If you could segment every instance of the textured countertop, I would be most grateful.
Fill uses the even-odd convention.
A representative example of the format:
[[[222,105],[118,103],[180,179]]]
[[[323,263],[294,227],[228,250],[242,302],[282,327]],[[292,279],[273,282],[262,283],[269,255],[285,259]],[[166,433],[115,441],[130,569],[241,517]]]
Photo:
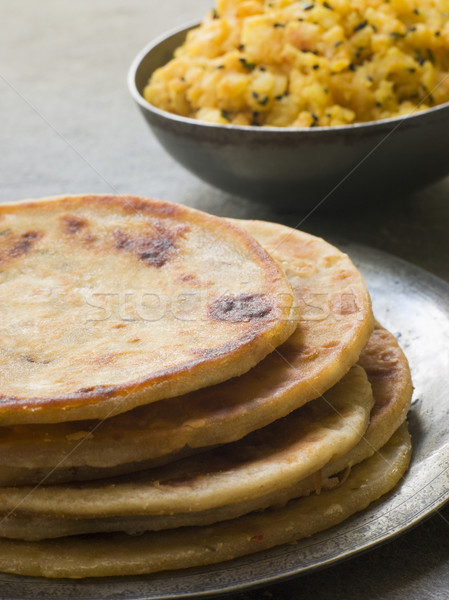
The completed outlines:
[[[345,213],[327,214],[324,206],[309,216],[300,213],[276,215],[269,209],[220,192],[201,182],[178,166],[160,147],[150,133],[127,91],[126,78],[128,67],[136,53],[151,39],[171,28],[201,16],[212,6],[212,0],[172,0],[164,3],[154,0],[80,0],[76,2],[20,0],[16,2],[0,0],[2,31],[0,38],[0,202],[67,193],[102,192],[141,194],[179,202],[220,215],[277,220],[333,240],[342,239],[378,248],[405,259],[449,281],[449,179],[384,209],[366,207],[362,197],[358,208]],[[388,544],[336,566],[269,587],[233,595],[234,600],[309,600],[428,600],[449,598],[449,505],[424,523]]]

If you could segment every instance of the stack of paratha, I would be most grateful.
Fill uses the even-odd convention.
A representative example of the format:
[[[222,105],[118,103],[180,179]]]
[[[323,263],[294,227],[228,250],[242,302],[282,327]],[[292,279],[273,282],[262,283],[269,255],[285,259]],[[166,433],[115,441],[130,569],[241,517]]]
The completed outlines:
[[[0,300],[2,308],[0,366],[0,570],[25,575],[72,578],[146,573],[219,562],[298,539],[335,525],[386,493],[399,482],[409,464],[411,448],[405,421],[412,389],[408,364],[394,337],[373,320],[370,299],[361,275],[345,254],[318,238],[280,225],[253,221],[229,221],[170,203],[126,196],[71,196],[0,206]]]

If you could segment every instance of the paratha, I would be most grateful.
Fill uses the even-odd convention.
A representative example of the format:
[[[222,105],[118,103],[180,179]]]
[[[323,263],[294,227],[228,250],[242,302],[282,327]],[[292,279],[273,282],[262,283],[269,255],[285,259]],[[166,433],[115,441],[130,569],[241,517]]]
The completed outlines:
[[[363,278],[348,256],[320,238],[276,224],[252,221],[237,221],[237,225],[243,227],[274,256],[286,273],[294,289],[296,309],[300,314],[300,321],[294,334],[280,347],[244,375],[188,394],[137,408],[102,422],[93,420],[43,425],[22,425],[0,428],[0,485],[39,483],[44,477],[47,482],[71,481],[106,477],[141,469],[174,459],[177,453],[238,440],[250,432],[280,418],[323,393],[338,381],[357,360],[368,339],[373,327],[373,321],[370,298]]]
[[[349,469],[379,451],[405,420],[411,402],[412,386],[410,372],[407,360],[393,335],[376,323],[376,327],[357,364],[363,365],[373,390],[374,405],[371,411],[369,426],[358,444],[343,456],[326,464],[322,469],[288,487],[263,496],[203,511],[166,515],[115,517],[90,519],[82,518],[64,518],[35,516],[31,520],[28,514],[20,514],[20,505],[18,512],[0,519],[0,537],[34,540],[86,533],[123,531],[129,533],[165,529],[189,525],[206,525],[240,516],[249,512],[273,506],[283,505],[293,498],[304,496],[340,485],[341,479],[347,476]]]
[[[287,487],[315,472],[329,462],[344,455],[359,442],[367,428],[374,399],[365,371],[355,365],[346,376],[322,397],[306,404],[292,413],[260,430],[253,432],[241,440],[158,468],[119,477],[89,482],[32,487],[0,488],[0,514],[21,513],[38,519],[42,515],[70,518],[95,518],[134,515],[172,515],[177,513],[198,512],[259,497]]]
[[[165,531],[145,533],[139,536],[130,536],[124,533],[78,536],[34,542],[0,539],[0,571],[24,575],[54,578],[79,578],[145,574],[167,570],[214,564],[298,540],[334,526],[363,509],[389,491],[400,481],[408,467],[411,455],[411,445],[406,425],[403,425],[382,450],[355,467],[345,482],[333,490],[289,502],[285,507],[250,514],[233,520],[204,527],[187,527]]]
[[[139,197],[94,195],[64,197],[0,205],[0,305],[2,309],[0,361],[0,424],[8,424],[64,421],[85,418],[101,419],[139,406],[223,381],[246,372],[287,339],[296,327],[291,287],[282,271],[250,235],[224,220],[177,204]]]
[[[362,353],[358,362],[365,370],[373,390],[375,402],[370,418],[370,424],[360,443],[354,448],[344,460],[340,459],[327,466],[323,471],[323,476],[326,477],[367,458],[384,445],[405,420],[410,409],[413,390],[413,385],[408,360],[394,336],[377,322],[375,328],[366,347]]]

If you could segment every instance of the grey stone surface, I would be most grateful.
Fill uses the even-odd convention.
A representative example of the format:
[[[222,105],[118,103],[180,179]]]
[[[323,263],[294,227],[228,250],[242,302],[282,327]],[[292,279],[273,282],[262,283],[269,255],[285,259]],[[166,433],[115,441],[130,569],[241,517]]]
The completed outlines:
[[[0,0],[1,29],[0,46],[0,202],[64,193],[109,192],[144,194],[183,203],[221,215],[274,219],[336,241],[347,240],[379,248],[408,260],[449,281],[449,179],[407,198],[400,198],[387,209],[366,205],[361,197],[359,209],[329,214],[329,202],[310,214],[276,214],[271,209],[219,192],[191,176],[165,154],[147,128],[128,93],[126,85],[127,70],[135,54],[151,39],[171,28],[201,16],[213,4],[212,0],[82,0],[72,3],[59,0]],[[264,589],[235,595],[234,599],[317,600],[429,600],[449,598],[449,510],[448,506],[417,528],[387,545],[335,567]]]

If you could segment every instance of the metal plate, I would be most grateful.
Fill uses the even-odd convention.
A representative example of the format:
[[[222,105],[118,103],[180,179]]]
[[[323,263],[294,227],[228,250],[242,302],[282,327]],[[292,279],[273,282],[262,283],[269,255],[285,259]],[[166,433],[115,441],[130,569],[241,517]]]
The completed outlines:
[[[367,550],[404,532],[440,508],[449,498],[449,430],[447,426],[449,414],[449,285],[416,267],[378,251],[353,246],[344,247],[364,274],[373,299],[374,311],[379,321],[397,336],[410,361],[415,388],[413,404],[409,418],[414,447],[412,464],[403,482],[392,494],[340,525],[296,544],[282,547],[219,565],[145,577],[115,578],[75,581],[28,578],[0,574],[1,600],[55,599],[76,600],[98,599],[125,600],[199,598],[271,583],[329,565]]]

